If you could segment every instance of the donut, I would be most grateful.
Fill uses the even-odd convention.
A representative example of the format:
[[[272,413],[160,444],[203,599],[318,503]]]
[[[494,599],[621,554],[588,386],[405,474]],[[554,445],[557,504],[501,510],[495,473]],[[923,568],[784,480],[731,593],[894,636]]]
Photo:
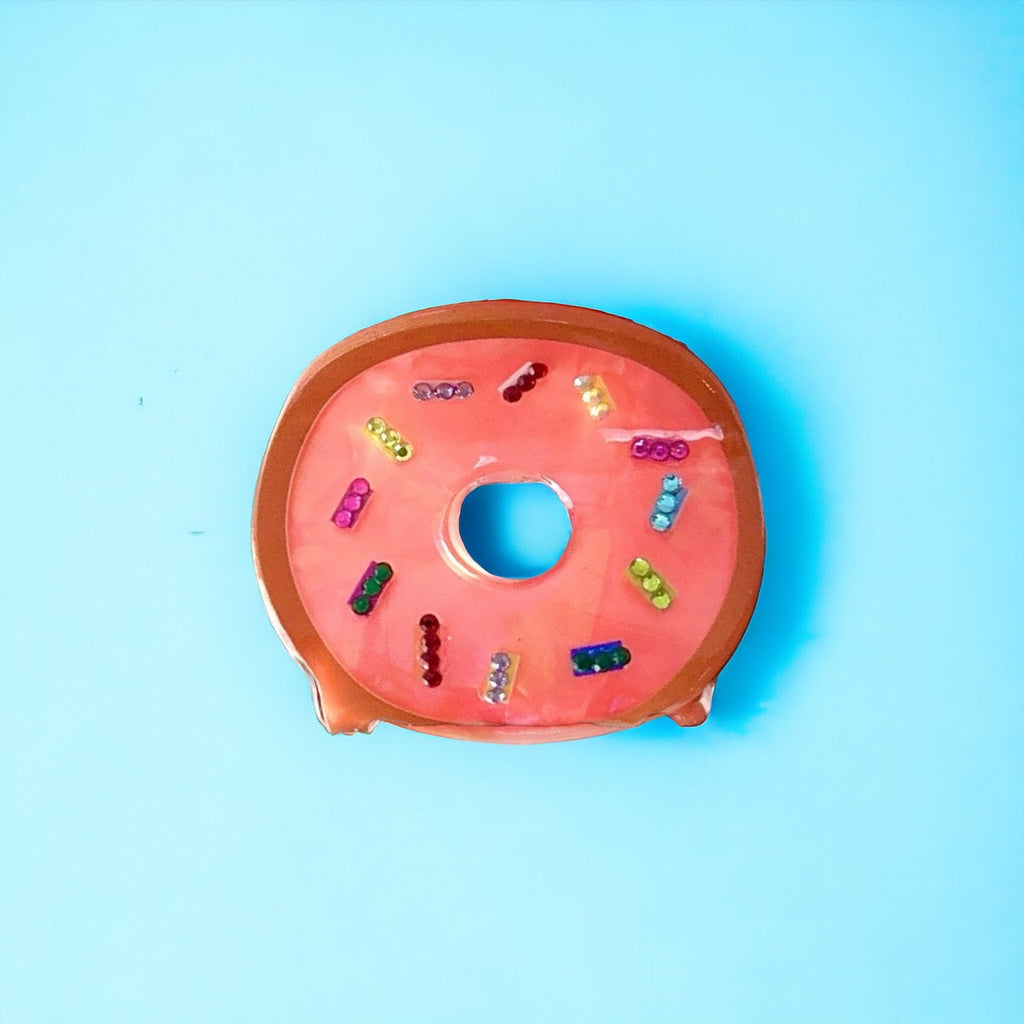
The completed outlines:
[[[584,738],[628,728],[662,715],[688,727],[706,720],[717,676],[743,636],[756,602],[764,563],[764,521],[753,457],[736,408],[720,381],[685,345],[642,325],[596,310],[549,303],[498,300],[456,304],[406,314],[358,332],[316,358],[294,385],[274,426],[258,476],[251,522],[255,571],[267,612],[284,645],[309,678],[317,717],[330,733],[368,733],[380,722],[451,738],[518,743]],[[458,529],[462,502],[478,486],[532,481],[552,488],[567,510],[572,532],[557,564],[534,578],[511,579],[489,573],[469,553]]]

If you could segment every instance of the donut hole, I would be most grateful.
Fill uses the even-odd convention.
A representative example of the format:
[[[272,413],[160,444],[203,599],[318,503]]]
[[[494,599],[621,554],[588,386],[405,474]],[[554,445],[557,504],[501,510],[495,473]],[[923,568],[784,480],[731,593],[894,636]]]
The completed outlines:
[[[472,489],[463,500],[459,517],[459,532],[469,556],[487,573],[507,579],[525,579],[541,575],[551,569],[562,556],[571,535],[571,524],[566,507],[552,487],[540,482],[500,482],[480,485]]]

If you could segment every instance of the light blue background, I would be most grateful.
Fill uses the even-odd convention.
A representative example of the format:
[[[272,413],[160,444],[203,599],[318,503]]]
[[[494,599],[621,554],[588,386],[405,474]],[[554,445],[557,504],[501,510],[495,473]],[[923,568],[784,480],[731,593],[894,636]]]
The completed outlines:
[[[1024,316],[1024,8],[1018,4],[699,5],[6,5],[0,7],[3,648],[0,759],[0,1019],[5,1022],[1012,1021],[1024,1020],[1024,678],[1021,651],[1021,371]],[[668,723],[582,743],[514,749],[441,741],[382,726],[371,738],[328,737],[314,719],[307,686],[267,623],[251,570],[247,528],[255,474],[273,421],[291,383],[313,356],[356,328],[425,305],[503,295],[590,304],[680,336],[721,375],[743,411],[761,473],[771,543],[761,604],[704,728],[685,732]]]

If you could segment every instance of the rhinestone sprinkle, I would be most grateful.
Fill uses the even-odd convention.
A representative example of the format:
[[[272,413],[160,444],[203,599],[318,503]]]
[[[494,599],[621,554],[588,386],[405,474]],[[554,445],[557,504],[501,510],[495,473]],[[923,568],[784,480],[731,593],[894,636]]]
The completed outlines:
[[[678,515],[687,494],[687,490],[678,476],[674,474],[666,474],[662,480],[662,489],[655,502],[654,508],[649,519],[650,524],[656,532],[665,532],[672,527]]]
[[[408,461],[413,453],[413,448],[400,434],[397,430],[390,426],[381,417],[374,417],[367,422],[366,430],[380,449],[395,461],[400,462]]]
[[[604,419],[614,407],[606,385],[600,376],[592,375],[580,375],[575,378],[573,383],[591,419],[598,420]]]
[[[573,674],[577,676],[598,674],[621,669],[631,661],[631,655],[628,649],[623,646],[621,640],[575,648],[570,651],[570,660]]]
[[[688,444],[685,440],[677,438],[670,438],[661,439],[643,435],[639,435],[634,437],[630,443],[630,454],[636,458],[650,458],[656,461],[665,461],[670,458],[676,461],[681,461],[688,456],[690,449]]]
[[[371,561],[349,599],[349,605],[354,612],[359,615],[365,615],[372,612],[380,598],[386,584],[392,577],[393,571],[388,563]]]
[[[370,484],[363,478],[355,478],[349,484],[331,519],[336,526],[343,528],[350,528],[354,526],[371,493]]]
[[[645,558],[637,557],[628,565],[627,576],[630,580],[650,602],[655,609],[664,610],[671,605],[673,598],[672,590],[658,573],[654,571],[649,561]]]
[[[545,364],[537,362],[529,362],[522,365],[511,374],[499,385],[498,390],[505,401],[512,403],[519,401],[524,393],[532,390],[540,379],[547,375],[548,369]]]
[[[518,662],[518,657],[503,651],[499,651],[492,654],[490,660],[490,670],[479,692],[480,698],[489,703],[507,703],[511,696]]]
[[[412,396],[419,401],[427,401],[434,400],[447,401],[454,398],[463,399],[470,397],[474,392],[472,384],[468,381],[433,380],[435,381],[417,381],[410,389]]]
[[[441,684],[443,676],[439,669],[440,663],[440,656],[439,651],[441,644],[439,633],[439,619],[431,613],[427,613],[421,616],[418,624],[421,632],[419,646],[419,663],[423,671],[421,675],[422,682],[429,687],[434,688]]]

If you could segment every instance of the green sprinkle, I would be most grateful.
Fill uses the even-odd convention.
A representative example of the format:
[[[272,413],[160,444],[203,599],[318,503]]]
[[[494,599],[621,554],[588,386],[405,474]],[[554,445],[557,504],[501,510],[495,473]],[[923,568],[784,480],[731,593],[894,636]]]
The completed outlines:
[[[364,594],[371,596],[374,596],[380,593],[382,584],[376,579],[372,577],[364,582],[362,589]]]
[[[374,570],[373,575],[377,580],[383,583],[390,579],[393,574],[392,568],[387,562],[382,562],[377,564]]]
[[[613,663],[611,652],[607,651],[601,651],[596,655],[594,660],[598,670],[603,672],[608,670],[612,667]]]
[[[364,615],[369,612],[371,603],[368,597],[361,595],[353,599],[351,606],[355,614]]]
[[[628,664],[631,659],[631,655],[628,649],[624,647],[615,648],[611,653],[613,666],[622,667]]]

